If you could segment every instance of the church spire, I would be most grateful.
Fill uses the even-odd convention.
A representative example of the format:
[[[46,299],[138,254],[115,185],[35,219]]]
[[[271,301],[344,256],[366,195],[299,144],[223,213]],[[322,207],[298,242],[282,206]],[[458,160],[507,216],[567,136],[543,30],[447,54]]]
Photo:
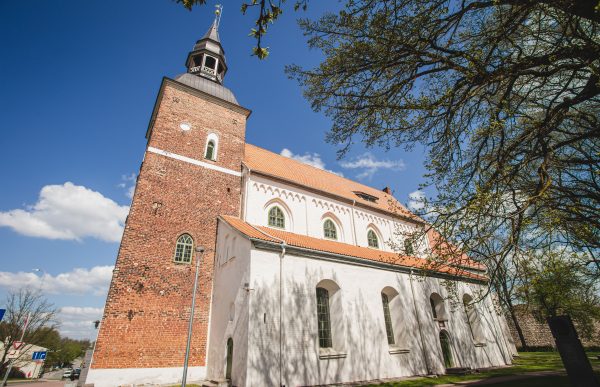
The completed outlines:
[[[188,55],[186,62],[186,66],[189,73],[199,76],[207,78],[220,84],[222,84],[227,69],[224,50],[221,44],[218,32],[218,28],[220,23],[222,12],[222,5],[216,5],[215,18],[211,26],[204,36],[196,42],[193,49]]]

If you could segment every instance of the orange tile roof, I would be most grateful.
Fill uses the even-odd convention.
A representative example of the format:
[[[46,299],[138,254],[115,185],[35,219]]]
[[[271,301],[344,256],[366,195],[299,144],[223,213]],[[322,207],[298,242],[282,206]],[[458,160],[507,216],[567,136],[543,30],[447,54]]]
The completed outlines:
[[[473,279],[485,281],[487,278],[459,268],[441,264],[437,264],[432,268],[430,262],[424,259],[410,256],[401,256],[397,253],[389,252],[328,240],[321,239],[270,228],[262,226],[254,226],[249,224],[238,218],[231,216],[220,216],[224,221],[243,234],[251,238],[280,244],[282,240],[290,246],[340,255],[385,263],[411,268],[424,269],[430,269],[439,273],[453,275]]]
[[[478,270],[485,270],[485,266],[473,260],[456,246],[445,239],[434,228],[430,228],[426,232],[430,248],[435,255],[444,259],[452,264],[452,265],[466,267]]]
[[[332,173],[306,164],[250,144],[246,143],[244,162],[252,171],[270,176],[339,197],[352,201],[353,200],[364,206],[394,215],[399,215],[421,223],[424,221],[413,214],[392,196],[380,190],[367,186]],[[375,203],[356,196],[355,191],[364,193],[379,198]]]

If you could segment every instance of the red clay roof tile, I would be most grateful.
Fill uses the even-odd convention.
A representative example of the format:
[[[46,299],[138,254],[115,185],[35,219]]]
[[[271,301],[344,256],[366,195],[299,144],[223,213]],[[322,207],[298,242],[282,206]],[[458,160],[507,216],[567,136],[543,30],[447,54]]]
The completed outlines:
[[[320,239],[316,238],[261,226],[254,226],[249,224],[238,218],[231,216],[222,216],[221,218],[231,226],[247,236],[251,238],[277,243],[283,241],[290,246],[329,253],[391,264],[401,266],[420,269],[430,269],[436,272],[485,281],[488,278],[452,266],[436,264],[435,267],[431,267],[431,263],[424,259],[410,256],[402,256],[397,253],[384,251],[328,240]]]

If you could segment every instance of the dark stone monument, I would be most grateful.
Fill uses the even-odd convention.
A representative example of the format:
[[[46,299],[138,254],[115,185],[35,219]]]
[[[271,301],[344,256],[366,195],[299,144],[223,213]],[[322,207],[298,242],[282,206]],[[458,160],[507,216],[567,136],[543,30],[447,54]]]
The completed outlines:
[[[574,326],[569,316],[557,316],[546,319],[556,343],[556,345],[570,380],[573,387],[600,387],[600,384],[594,373],[588,358],[580,341]]]

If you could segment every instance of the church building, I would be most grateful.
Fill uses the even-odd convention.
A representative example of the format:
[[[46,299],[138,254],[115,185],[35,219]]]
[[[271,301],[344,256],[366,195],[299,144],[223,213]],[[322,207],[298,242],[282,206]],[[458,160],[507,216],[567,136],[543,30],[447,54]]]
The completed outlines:
[[[199,39],[185,61],[187,72],[173,78],[163,78],[146,134],[147,144],[119,251],[86,383],[101,387],[182,382],[188,323],[194,314],[187,381],[227,381],[234,386],[305,386],[443,373],[459,368],[484,368],[510,364],[515,351],[505,319],[495,307],[490,296],[480,299],[486,288],[486,268],[468,258],[450,262],[422,275],[427,256],[444,244],[432,231],[418,241],[402,240],[402,232],[418,231],[428,225],[397,202],[389,189],[376,189],[246,143],[245,132],[250,110],[240,105],[231,90],[222,85],[228,69],[218,30],[218,17],[203,38]],[[191,309],[196,263],[200,267],[195,310]],[[451,302],[445,282],[455,282],[458,302]]]

